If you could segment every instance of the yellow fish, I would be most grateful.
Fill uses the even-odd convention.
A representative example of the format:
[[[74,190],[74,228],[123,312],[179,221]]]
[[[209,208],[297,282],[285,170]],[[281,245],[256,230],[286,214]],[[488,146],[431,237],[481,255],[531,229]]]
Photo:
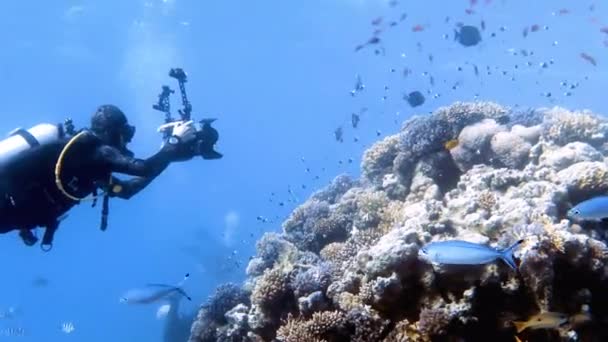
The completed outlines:
[[[445,143],[444,142],[444,147],[448,150],[450,150],[458,146],[459,142],[458,139],[454,139],[450,140]]]
[[[560,327],[568,322],[568,317],[566,314],[555,312],[541,312],[541,313],[531,316],[528,320],[524,321],[513,321],[514,326],[516,327],[517,333],[519,333],[527,329],[548,329]]]

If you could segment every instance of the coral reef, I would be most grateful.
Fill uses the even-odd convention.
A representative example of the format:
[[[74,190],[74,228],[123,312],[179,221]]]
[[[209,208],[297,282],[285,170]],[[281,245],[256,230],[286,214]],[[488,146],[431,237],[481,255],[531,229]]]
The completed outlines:
[[[523,341],[608,341],[608,270],[607,225],[603,222],[572,222],[566,216],[566,211],[578,202],[608,192],[608,125],[603,117],[587,112],[571,112],[562,108],[515,111],[490,102],[457,103],[426,116],[414,116],[404,124],[400,132],[372,146],[363,156],[361,180],[353,180],[343,174],[295,209],[282,226],[282,233],[268,233],[257,243],[257,255],[249,261],[247,281],[240,292],[233,287],[218,290],[211,303],[202,307],[192,329],[191,342],[208,341],[314,341],[514,341],[516,335]],[[479,266],[432,265],[418,256],[425,243],[449,239],[483,243],[502,249],[523,238],[525,242],[514,252],[518,268],[515,272],[501,261]],[[516,331],[513,320],[525,321],[539,312],[559,312],[571,317],[564,326]]]

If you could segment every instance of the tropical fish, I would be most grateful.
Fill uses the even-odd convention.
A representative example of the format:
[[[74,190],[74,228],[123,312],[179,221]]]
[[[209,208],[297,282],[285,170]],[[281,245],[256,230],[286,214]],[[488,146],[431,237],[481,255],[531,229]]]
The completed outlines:
[[[459,240],[449,240],[429,243],[421,248],[419,252],[419,256],[434,263],[450,265],[478,265],[493,262],[497,259],[501,259],[510,267],[515,270],[518,268],[513,258],[513,251],[525,241],[521,239],[509,247],[503,250],[498,250],[490,246]]]
[[[126,292],[120,299],[120,303],[137,304],[147,304],[169,299],[173,295],[181,295],[191,301],[191,297],[180,287],[188,278],[190,274],[186,274],[183,280],[178,285],[156,284],[148,284],[144,287],[132,289]]]
[[[548,329],[557,328],[567,323],[568,323],[568,317],[566,314],[555,312],[542,312],[532,316],[525,321],[513,321],[513,323],[518,333],[519,333],[527,329]]]
[[[418,24],[412,27],[412,32],[420,32],[424,30],[426,28],[422,25]]]
[[[411,107],[417,107],[425,103],[425,98],[423,94],[419,91],[413,91],[408,94],[404,95],[404,99],[408,102]]]
[[[448,141],[444,144],[444,146],[447,150],[451,150],[456,147],[457,147],[459,143],[458,139],[452,139]]]
[[[61,326],[61,331],[66,334],[68,334],[72,333],[75,329],[75,327],[73,323],[71,322],[63,322]]]
[[[572,208],[567,212],[567,217],[572,220],[586,221],[600,221],[604,218],[608,218],[608,196],[599,196],[582,202],[578,204]]]
[[[351,121],[353,128],[357,128],[360,120],[360,116],[358,114],[354,113],[352,113],[351,117]]]
[[[597,62],[595,58],[590,55],[585,53],[581,53],[580,56],[580,57],[594,66],[597,66]]]
[[[458,42],[463,46],[468,47],[476,45],[482,40],[480,32],[478,28],[474,26],[464,25],[459,28],[459,30],[454,30],[454,40]]]

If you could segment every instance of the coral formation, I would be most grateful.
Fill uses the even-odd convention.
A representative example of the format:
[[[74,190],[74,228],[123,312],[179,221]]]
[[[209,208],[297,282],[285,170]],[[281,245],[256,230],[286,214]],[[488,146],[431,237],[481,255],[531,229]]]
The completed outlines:
[[[608,255],[606,225],[601,222],[572,222],[566,216],[567,210],[578,202],[608,191],[607,140],[608,126],[603,118],[590,112],[571,112],[561,108],[516,111],[491,103],[457,103],[426,116],[416,116],[407,121],[400,132],[372,146],[363,156],[361,181],[340,176],[297,208],[282,225],[283,233],[267,233],[258,243],[256,256],[250,261],[247,280],[241,293],[232,287],[227,291],[238,295],[216,295],[213,303],[203,306],[193,326],[191,341],[275,341],[514,341],[516,335],[523,341],[567,341],[576,335],[583,341],[608,341]],[[487,244],[502,249],[521,239],[525,241],[515,252],[518,269],[516,273],[502,262],[473,266],[432,265],[418,256],[420,249],[427,242],[455,239]],[[538,312],[560,312],[571,318],[565,326],[526,330],[518,334],[512,320],[525,321]]]

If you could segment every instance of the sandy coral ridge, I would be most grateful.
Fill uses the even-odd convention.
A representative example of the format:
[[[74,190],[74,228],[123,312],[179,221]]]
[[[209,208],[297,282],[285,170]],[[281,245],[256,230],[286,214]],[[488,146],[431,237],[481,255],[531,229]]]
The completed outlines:
[[[223,286],[202,308],[192,327],[191,342],[226,341],[513,341],[517,332],[512,321],[524,321],[536,313],[548,311],[564,313],[572,318],[564,326],[547,329],[528,329],[516,335],[523,341],[608,341],[608,291],[606,241],[606,224],[601,222],[581,223],[569,221],[565,212],[578,202],[608,192],[608,123],[603,117],[586,111],[574,112],[561,108],[516,111],[490,102],[458,103],[406,121],[400,132],[381,140],[364,153],[360,180],[341,175],[298,207],[282,225],[282,233],[268,233],[257,243],[257,254],[247,267],[248,279],[242,286]],[[501,262],[471,267],[436,267],[417,257],[420,247],[431,241],[459,239],[505,248],[523,237],[526,243],[516,251],[517,273]]]

